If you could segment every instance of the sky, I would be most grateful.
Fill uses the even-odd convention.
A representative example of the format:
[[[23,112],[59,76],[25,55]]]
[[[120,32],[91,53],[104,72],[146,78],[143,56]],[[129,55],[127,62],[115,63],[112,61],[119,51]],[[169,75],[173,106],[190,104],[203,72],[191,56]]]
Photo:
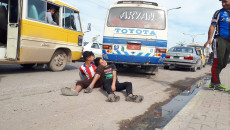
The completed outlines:
[[[191,35],[197,35],[195,39],[195,43],[199,43],[203,45],[207,40],[208,35],[208,31],[211,21],[213,15],[215,11],[222,8],[220,0],[153,0],[149,0],[147,1],[157,2],[159,6],[165,7],[168,9],[176,8],[177,7],[181,7],[181,9],[174,10],[170,10],[168,13],[168,46],[169,48],[173,46],[177,45],[177,43],[185,43],[187,44],[192,42]],[[108,10],[110,6],[114,4],[118,0],[59,0],[66,3],[79,9],[81,18],[83,31],[86,32],[88,23],[91,23],[91,28],[92,28],[91,32],[87,32],[84,37],[84,41],[92,41],[92,38],[98,35],[100,35],[97,40],[102,43],[104,27],[105,19]],[[182,33],[189,34],[189,35],[185,35]],[[198,35],[203,33],[205,35]]]

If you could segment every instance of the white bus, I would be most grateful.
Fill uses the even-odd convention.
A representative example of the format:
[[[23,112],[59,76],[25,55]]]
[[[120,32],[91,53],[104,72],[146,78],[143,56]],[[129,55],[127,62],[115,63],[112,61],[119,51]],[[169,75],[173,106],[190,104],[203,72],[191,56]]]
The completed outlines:
[[[113,5],[109,8],[108,13],[106,19],[104,30],[103,45],[103,58],[109,62],[119,65],[129,65],[140,66],[148,73],[155,73],[158,69],[157,65],[163,64],[165,58],[165,54],[167,50],[168,25],[167,14],[167,10],[163,7],[159,7],[157,3],[152,2],[140,1],[118,1]]]

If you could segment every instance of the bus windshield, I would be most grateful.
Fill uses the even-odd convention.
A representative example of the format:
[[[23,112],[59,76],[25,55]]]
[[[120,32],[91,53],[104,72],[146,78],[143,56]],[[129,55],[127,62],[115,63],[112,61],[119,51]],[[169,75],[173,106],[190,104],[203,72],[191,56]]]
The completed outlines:
[[[135,28],[154,29],[160,30],[164,30],[166,26],[165,12],[163,10],[147,8],[133,7],[114,7],[116,8],[111,8],[110,11],[108,18],[107,26],[110,27],[120,27]]]

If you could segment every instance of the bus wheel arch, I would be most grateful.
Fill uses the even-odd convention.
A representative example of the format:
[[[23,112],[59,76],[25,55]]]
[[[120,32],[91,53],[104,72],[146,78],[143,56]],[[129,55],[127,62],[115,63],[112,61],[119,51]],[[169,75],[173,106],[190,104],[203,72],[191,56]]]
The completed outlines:
[[[69,49],[64,49],[60,48],[56,50],[53,55],[49,63],[48,64],[49,69],[52,71],[62,71],[66,66],[69,61],[70,57],[72,59],[71,51],[70,50],[70,54],[68,50]]]

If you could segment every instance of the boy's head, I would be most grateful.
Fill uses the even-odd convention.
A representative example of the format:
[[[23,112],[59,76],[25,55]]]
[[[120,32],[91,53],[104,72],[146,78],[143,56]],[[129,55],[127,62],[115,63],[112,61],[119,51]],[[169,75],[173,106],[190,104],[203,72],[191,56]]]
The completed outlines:
[[[55,12],[56,11],[54,7],[52,7],[54,6],[50,7],[49,12],[53,15]]]
[[[102,65],[100,66],[106,67],[107,66],[107,62],[101,58],[96,58],[94,61],[95,65],[97,66]]]
[[[85,51],[83,54],[83,58],[85,62],[88,61],[93,62],[94,60],[94,53],[91,51]]]

